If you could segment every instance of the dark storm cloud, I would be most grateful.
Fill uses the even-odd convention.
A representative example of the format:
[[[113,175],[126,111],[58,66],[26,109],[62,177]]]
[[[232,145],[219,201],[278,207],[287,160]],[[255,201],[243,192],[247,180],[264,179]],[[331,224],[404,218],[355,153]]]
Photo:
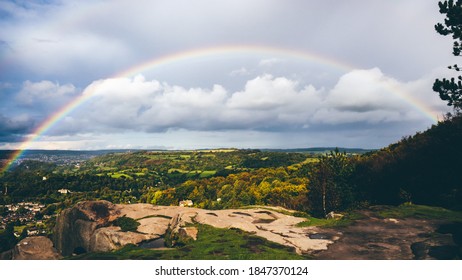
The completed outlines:
[[[0,113],[0,142],[7,142],[12,141],[14,142],[18,141],[34,127],[34,122],[29,119],[12,119],[7,117]]]

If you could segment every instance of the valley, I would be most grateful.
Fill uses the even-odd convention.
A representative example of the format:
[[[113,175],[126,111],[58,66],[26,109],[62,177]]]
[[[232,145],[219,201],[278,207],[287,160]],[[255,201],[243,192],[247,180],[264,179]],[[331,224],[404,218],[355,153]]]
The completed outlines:
[[[455,117],[380,150],[332,149],[327,148],[296,150],[223,149],[179,151],[144,151],[140,150],[95,152],[57,151],[32,151],[0,176],[1,195],[0,200],[1,214],[0,233],[2,258],[34,258],[34,254],[18,249],[47,247],[50,258],[94,259],[259,259],[461,259],[460,245],[462,216],[460,174],[453,171],[460,161],[460,151],[449,149],[460,143],[461,117]],[[220,249],[206,243],[217,238]],[[149,248],[156,239],[158,248]],[[9,157],[5,151],[2,158]]]

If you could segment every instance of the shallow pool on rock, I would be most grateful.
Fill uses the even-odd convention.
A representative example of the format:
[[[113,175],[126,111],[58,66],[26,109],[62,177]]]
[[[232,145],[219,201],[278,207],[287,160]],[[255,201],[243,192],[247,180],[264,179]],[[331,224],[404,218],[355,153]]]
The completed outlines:
[[[309,238],[312,239],[331,239],[332,237],[331,235],[323,233],[316,233],[312,234],[309,234]]]
[[[157,238],[159,239],[148,240],[150,241],[145,241],[139,244],[138,247],[146,249],[164,248],[165,248],[165,242],[164,238]]]

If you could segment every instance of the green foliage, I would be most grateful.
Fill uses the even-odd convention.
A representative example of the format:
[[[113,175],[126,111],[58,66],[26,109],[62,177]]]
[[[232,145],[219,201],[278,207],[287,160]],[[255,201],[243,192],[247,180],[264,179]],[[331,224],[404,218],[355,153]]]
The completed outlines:
[[[308,210],[307,191],[308,180],[305,178],[300,178],[295,172],[291,172],[285,168],[280,167],[278,168],[263,168],[246,172],[242,172],[235,174],[231,174],[225,177],[217,177],[189,180],[173,188],[162,189],[158,188],[152,188],[142,197],[143,201],[154,204],[163,205],[178,205],[179,201],[188,199],[193,201],[194,205],[201,208],[215,209],[232,208],[240,207],[250,205],[271,205],[280,206],[292,209],[304,211]]]
[[[451,35],[454,40],[453,47],[453,54],[456,56],[460,56],[462,49],[462,45],[459,43],[462,39],[462,1],[458,0],[455,2],[452,0],[442,2],[441,0],[438,4],[440,13],[446,16],[444,23],[439,23],[435,25],[435,30],[440,34],[446,36]]]
[[[13,248],[17,242],[17,240],[15,236],[14,235],[14,225],[13,223],[9,223],[4,231],[0,233],[0,252],[3,252],[9,250]]]
[[[9,214],[10,212],[7,207],[3,206],[0,206],[0,216],[5,216]]]
[[[330,228],[346,226],[350,224],[350,221],[345,220],[341,219],[342,220],[330,219],[324,219],[312,217],[311,218],[303,222],[297,224],[298,227],[312,227],[310,226],[323,227]]]
[[[440,13],[446,16],[444,23],[439,23],[435,25],[436,31],[443,36],[452,35],[453,41],[453,54],[460,57],[462,49],[462,1],[458,0],[455,2],[452,0],[441,2],[438,3]],[[443,78],[442,80],[436,79],[433,85],[433,90],[439,93],[441,99],[448,102],[448,106],[452,106],[457,110],[462,109],[462,76],[457,76],[457,82],[455,77],[449,79]],[[447,67],[458,72],[461,70],[457,65]]]
[[[27,237],[28,235],[28,228],[26,227],[24,227],[21,232],[20,237],[19,235],[19,240],[21,240]]]
[[[316,216],[325,217],[330,211],[341,211],[346,209],[352,205],[355,200],[353,187],[350,179],[354,169],[354,161],[345,154],[336,150],[329,153],[330,154],[323,155],[315,165],[310,174],[310,190],[308,194],[311,204],[311,212]]]
[[[258,166],[260,162],[265,166],[283,167],[285,168],[293,164],[300,164],[290,168],[291,174],[303,168],[310,154],[278,152],[264,152],[257,150],[232,150],[177,151],[148,151],[113,153],[98,156],[81,163],[79,169],[72,165],[66,166],[27,160],[9,172],[0,177],[0,188],[8,187],[8,196],[1,196],[0,201],[6,203],[32,200],[47,204],[59,203],[58,209],[70,206],[79,201],[84,200],[104,199],[116,203],[152,202],[153,198],[140,197],[151,189],[162,192],[162,197],[157,197],[152,203],[167,205],[173,204],[177,205],[179,199],[186,199],[174,192],[186,193],[176,188],[189,180],[212,179],[218,177],[226,177],[232,174],[254,171],[254,167],[247,167],[245,162],[257,161],[253,166]],[[60,194],[56,191],[62,188],[70,190],[70,194]],[[213,204],[208,197],[201,207],[207,207]],[[247,196],[245,204],[252,198]],[[41,179],[47,176],[47,180]],[[295,173],[290,176],[296,177]]]
[[[140,224],[140,223],[132,218],[124,216],[116,219],[113,223],[115,226],[119,226],[120,227],[122,231],[126,232],[127,231],[131,231],[135,232]]]
[[[439,207],[435,207],[422,205],[418,205],[406,203],[395,207],[387,207],[379,212],[379,215],[384,218],[411,218],[430,219],[446,221],[451,222],[462,222],[462,212],[458,211],[454,211]]]
[[[441,122],[422,133],[418,133],[411,137],[404,138],[399,142],[374,153],[361,157],[357,164],[352,179],[352,183],[357,186],[360,200],[368,201],[373,204],[389,204],[396,205],[406,202],[444,207],[451,209],[462,209],[462,173],[459,169],[462,164],[462,116],[455,116]]]

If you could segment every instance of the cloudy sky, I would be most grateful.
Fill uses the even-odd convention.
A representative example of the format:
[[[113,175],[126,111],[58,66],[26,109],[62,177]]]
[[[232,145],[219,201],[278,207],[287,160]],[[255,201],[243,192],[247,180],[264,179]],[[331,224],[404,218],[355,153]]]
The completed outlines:
[[[178,149],[231,147],[244,148],[293,148],[325,146],[380,148],[432,125],[450,109],[431,89],[434,78],[450,76],[446,66],[457,62],[452,55],[452,41],[434,32],[434,24],[442,21],[436,0],[381,1],[271,0],[239,0],[227,1],[205,0],[18,0],[14,1],[0,0],[0,149],[26,148],[57,149],[155,148]],[[44,126],[53,117],[58,120]]]

